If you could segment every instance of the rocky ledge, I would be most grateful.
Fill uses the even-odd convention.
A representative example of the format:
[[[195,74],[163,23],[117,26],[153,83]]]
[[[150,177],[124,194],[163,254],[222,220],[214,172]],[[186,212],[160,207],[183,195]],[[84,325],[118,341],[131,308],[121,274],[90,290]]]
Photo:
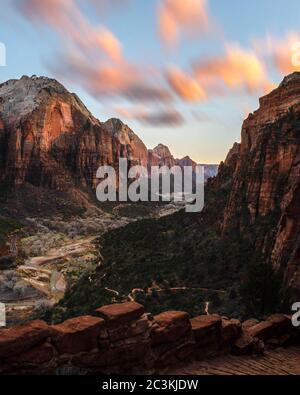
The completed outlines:
[[[145,313],[143,306],[134,302],[105,306],[96,310],[93,315],[74,318],[57,325],[49,325],[42,321],[33,321],[20,326],[0,330],[0,374],[100,374],[114,374],[123,373],[142,374],[162,373],[172,366],[184,365],[194,360],[201,360],[214,356],[233,353],[239,355],[263,354],[265,349],[300,344],[300,333],[292,327],[290,317],[279,314],[274,315],[261,322],[251,320],[244,322],[215,315],[200,316],[190,319],[187,313],[178,311],[166,312],[155,316]]]

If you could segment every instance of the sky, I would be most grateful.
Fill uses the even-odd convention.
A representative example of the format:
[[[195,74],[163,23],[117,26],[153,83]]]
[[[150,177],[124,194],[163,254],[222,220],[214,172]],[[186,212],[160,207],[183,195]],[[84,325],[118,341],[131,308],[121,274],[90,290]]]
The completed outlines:
[[[249,113],[258,109],[258,99],[276,87],[287,74],[300,69],[300,33],[299,28],[300,6],[299,0],[95,0],[1,0],[0,29],[0,42],[6,47],[6,66],[0,66],[0,82],[26,75],[44,75],[58,79],[71,91],[77,93],[93,114],[102,121],[115,117],[120,118],[134,130],[150,149],[160,143],[168,145],[175,157],[189,156],[200,163],[217,163],[224,160],[228,151],[235,141],[239,141],[242,123]]]

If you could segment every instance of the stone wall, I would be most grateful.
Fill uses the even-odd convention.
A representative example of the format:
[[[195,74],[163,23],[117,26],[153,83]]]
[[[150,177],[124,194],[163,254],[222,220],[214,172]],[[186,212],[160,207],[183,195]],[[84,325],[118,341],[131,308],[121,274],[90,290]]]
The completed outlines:
[[[105,306],[96,310],[93,316],[86,316],[70,319],[61,324],[51,326],[42,321],[35,321],[19,326],[0,330],[0,374],[91,374],[95,373],[114,374],[122,373],[141,374],[161,373],[173,365],[185,364],[193,359],[204,359],[208,357],[225,353],[233,353],[240,355],[264,352],[264,347],[278,347],[300,342],[299,331],[292,327],[290,317],[277,314],[262,322],[251,320],[242,323],[237,320],[230,319],[216,315],[201,316],[191,319],[186,312],[166,312],[153,317],[145,312],[143,306],[134,302]]]

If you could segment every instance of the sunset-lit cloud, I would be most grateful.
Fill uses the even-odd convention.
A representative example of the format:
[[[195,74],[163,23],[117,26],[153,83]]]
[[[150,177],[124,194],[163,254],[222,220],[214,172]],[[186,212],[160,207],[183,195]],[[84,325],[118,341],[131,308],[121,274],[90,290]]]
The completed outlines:
[[[230,89],[245,89],[250,92],[259,91],[267,91],[271,83],[268,78],[267,72],[264,64],[254,51],[250,50],[245,50],[236,45],[226,45],[226,51],[224,55],[206,59],[199,61],[194,66],[194,70],[198,81],[209,90],[210,86],[215,87],[217,82],[225,84],[226,87]]]
[[[209,30],[211,23],[207,8],[207,0],[161,0],[158,9],[158,17],[159,33],[163,43],[169,46],[176,44],[183,35],[189,35],[197,33],[202,33]]]
[[[124,100],[133,105],[147,103],[147,109],[131,109],[126,116],[148,125],[178,125],[183,123],[185,117],[173,108],[175,95],[183,102],[192,104],[208,101],[216,96],[223,96],[241,91],[251,94],[264,94],[275,88],[268,75],[264,58],[258,49],[259,44],[253,45],[252,49],[245,49],[236,44],[224,44],[224,53],[216,56],[203,56],[199,61],[193,64],[190,72],[183,71],[180,67],[173,65],[168,67],[151,64],[144,65],[141,60],[133,62],[127,59],[121,40],[106,26],[92,22],[85,12],[83,5],[91,6],[101,14],[105,8],[115,9],[128,6],[131,0],[124,2],[117,0],[110,2],[106,0],[43,0],[15,0],[18,8],[27,19],[42,28],[48,27],[60,37],[61,50],[58,54],[60,61],[48,63],[48,68],[58,78],[77,85],[97,100]],[[190,38],[192,34],[207,32],[212,29],[213,23],[208,11],[208,0],[160,0],[158,4],[158,16],[160,35],[165,44],[174,45],[184,37]],[[283,43],[268,38],[267,49],[277,68],[283,72],[290,71],[291,55],[288,49],[299,37],[290,35]]]
[[[166,73],[166,77],[170,85],[179,97],[188,102],[195,102],[203,100],[206,98],[206,93],[197,81],[191,77],[186,74],[181,70],[177,67],[173,66],[168,69]]]
[[[261,56],[268,57],[272,64],[279,73],[286,75],[295,71],[300,71],[300,34],[295,32],[288,32],[282,37],[280,39],[270,34],[262,39],[253,40],[253,47]]]
[[[60,56],[60,62],[49,66],[53,72],[61,78],[76,83],[97,99],[105,97],[123,97],[130,101],[153,102],[168,102],[172,100],[172,96],[167,87],[163,87],[151,74],[150,69],[141,65],[136,65],[129,63],[123,54],[121,43],[110,30],[103,26],[98,27],[91,24],[83,13],[75,0],[46,0],[42,2],[38,0],[30,0],[18,3],[21,10],[27,17],[41,24],[45,23],[60,35],[66,48]]]
[[[103,28],[101,28],[99,32],[96,34],[95,41],[96,45],[98,43],[100,47],[109,56],[114,60],[117,61],[122,61],[122,48],[121,44],[118,39],[114,36],[114,34],[107,29]]]
[[[169,108],[167,109],[162,109],[151,111],[145,107],[128,108],[122,107],[117,107],[115,110],[119,116],[128,120],[138,120],[142,123],[146,125],[155,126],[177,126],[181,125],[184,121],[183,117],[177,110]]]
[[[283,77],[294,71],[300,71],[300,32],[297,22],[300,6],[299,0],[290,0],[290,7],[284,7],[284,0],[277,0],[278,8],[269,1],[243,2],[242,6],[235,0],[218,1],[214,0],[1,0],[1,11],[0,15],[1,35],[0,40],[7,49],[7,66],[1,69],[1,82],[20,77],[24,74],[46,76],[56,79],[82,99],[91,112],[103,120],[111,116],[103,110],[108,109],[126,119],[149,146],[159,142],[161,130],[170,134],[181,151],[186,144],[196,156],[210,157],[215,146],[219,144],[219,151],[214,157],[222,158],[233,140],[238,138],[242,119],[257,108],[259,98],[277,87]],[[173,134],[173,125],[179,128]],[[199,144],[193,144],[198,137]]]
[[[122,46],[120,42],[111,31],[102,26],[93,26],[86,18],[74,0],[26,0],[17,3],[19,7],[26,17],[42,25],[46,24],[57,32],[63,40],[70,46],[76,46],[86,53],[98,52],[97,53],[108,57],[115,61],[122,61]]]

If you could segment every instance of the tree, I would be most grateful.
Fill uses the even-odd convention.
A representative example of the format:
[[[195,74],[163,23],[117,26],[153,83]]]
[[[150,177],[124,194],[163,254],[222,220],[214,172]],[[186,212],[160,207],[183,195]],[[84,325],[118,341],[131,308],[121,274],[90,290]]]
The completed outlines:
[[[240,293],[249,313],[259,316],[275,312],[279,308],[281,300],[282,277],[281,273],[275,271],[270,262],[263,259],[259,259],[251,263],[246,274],[245,280],[240,289]]]

